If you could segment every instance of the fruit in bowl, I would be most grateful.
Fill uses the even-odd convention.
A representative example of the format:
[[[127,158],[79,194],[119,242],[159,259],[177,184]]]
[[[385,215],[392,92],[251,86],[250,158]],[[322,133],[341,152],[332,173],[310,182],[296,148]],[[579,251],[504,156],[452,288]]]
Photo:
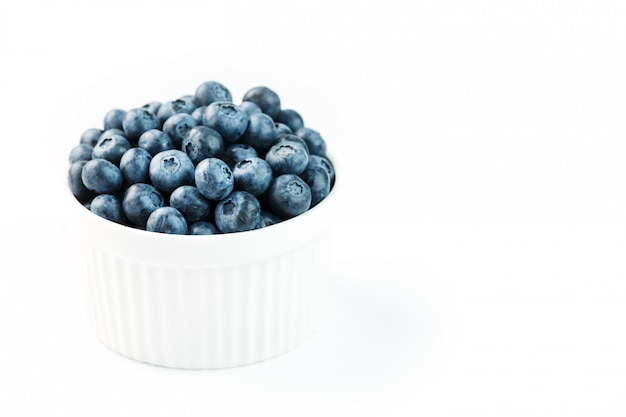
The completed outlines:
[[[253,87],[245,93],[241,102],[235,103],[227,87],[216,81],[206,81],[198,86],[194,94],[162,102],[153,102],[128,110],[112,109],[104,115],[102,128],[88,128],[82,133],[79,143],[69,153],[68,185],[75,198],[97,215],[114,222],[148,231],[171,234],[214,234],[250,231],[270,226],[302,214],[318,204],[328,196],[334,183],[334,167],[326,152],[326,142],[319,132],[305,125],[303,117],[294,109],[282,109],[279,95],[266,86]]]

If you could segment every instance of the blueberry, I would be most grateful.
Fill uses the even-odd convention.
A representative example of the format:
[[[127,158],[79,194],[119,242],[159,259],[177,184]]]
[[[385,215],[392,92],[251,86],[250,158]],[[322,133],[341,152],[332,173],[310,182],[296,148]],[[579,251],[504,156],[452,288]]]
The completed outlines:
[[[160,101],[153,101],[145,104],[141,107],[141,108],[149,111],[155,115],[157,114],[159,109],[162,104]]]
[[[189,130],[190,130],[197,125],[196,121],[190,114],[182,113],[176,113],[169,117],[163,124],[163,132],[167,134],[172,140],[176,149],[180,149],[183,139]]]
[[[298,176],[293,174],[283,174],[274,179],[268,191],[268,201],[270,209],[276,214],[285,218],[291,218],[301,214],[307,211],[311,204],[311,192],[310,188],[306,182]]]
[[[153,113],[148,110],[140,108],[136,108],[130,110],[127,112],[122,124],[127,137],[132,142],[136,142],[143,133],[151,129],[158,129],[161,127],[161,123],[154,113]]]
[[[74,147],[70,152],[69,156],[69,160],[70,164],[80,160],[88,160],[92,158],[93,146],[85,144],[79,144]]]
[[[125,152],[131,148],[131,143],[123,136],[112,134],[114,135],[102,136],[100,138],[94,147],[92,153],[92,158],[100,158],[108,160],[119,166],[120,159]]]
[[[328,172],[330,180],[330,187],[334,186],[335,176],[335,171],[333,165],[327,157],[323,157],[316,155],[310,155],[309,160],[307,167],[308,168],[312,166],[320,166]]]
[[[235,189],[249,192],[254,195],[257,196],[261,194],[267,190],[272,180],[272,169],[266,161],[257,157],[244,159],[236,164],[233,170],[233,174],[235,183]]]
[[[84,204],[88,202],[93,198],[95,194],[90,190],[86,187],[82,180],[82,176],[81,176],[83,168],[87,162],[86,160],[79,160],[71,164],[68,173],[68,181],[69,187],[72,193],[77,199],[79,201]]]
[[[113,135],[117,135],[122,136],[128,139],[125,132],[121,129],[116,128],[113,128],[102,131],[98,139],[104,137]]]
[[[256,114],[262,113],[261,109],[258,105],[253,102],[249,101],[242,101],[239,107],[249,116]]]
[[[323,167],[309,164],[305,170],[299,176],[309,185],[311,192],[311,207],[315,206],[325,198],[330,193],[330,173]]]
[[[269,211],[265,210],[261,210],[260,220],[257,228],[261,228],[270,226],[281,222],[283,220],[282,219],[273,213]]]
[[[303,127],[295,132],[297,136],[301,137],[307,144],[309,150],[311,154],[316,155],[322,156],[326,156],[326,145],[325,141],[319,133],[311,128]]]
[[[195,93],[195,101],[198,106],[207,106],[213,102],[224,101],[228,102],[232,101],[232,96],[229,90],[221,83],[214,81],[207,81],[198,86]]]
[[[204,159],[216,156],[224,151],[224,142],[221,136],[216,130],[203,126],[196,126],[187,132],[182,142],[181,148],[190,158],[194,164],[197,164]]]
[[[177,150],[169,150],[160,152],[153,157],[149,167],[149,176],[152,183],[155,186],[163,193],[169,193],[181,185],[189,185],[193,184],[194,176],[194,164],[184,152]]]
[[[120,169],[110,161],[103,159],[97,158],[87,161],[82,170],[81,177],[83,184],[90,190],[99,194],[109,194],[118,191],[122,186],[123,178]]]
[[[193,105],[194,109],[197,107],[194,95],[183,95],[177,100],[181,100],[183,101],[189,105],[189,104]]]
[[[81,144],[86,144],[91,146],[95,146],[96,143],[102,133],[102,130],[95,128],[91,128],[87,129],[81,134],[80,141]]]
[[[294,110],[290,109],[281,110],[275,120],[276,122],[281,123],[286,125],[294,132],[304,127],[304,123],[302,118],[299,113]]]
[[[310,154],[307,143],[301,137],[297,136],[294,134],[285,134],[280,136],[279,136],[275,142],[275,144],[277,144],[285,142],[299,142],[305,149],[308,155],[310,156]]]
[[[169,234],[180,234],[182,235],[187,234],[188,226],[182,214],[176,209],[172,207],[160,207],[152,212],[147,219],[146,228],[147,231]]]
[[[225,161],[232,170],[236,164],[240,161],[247,158],[255,157],[259,156],[256,150],[252,147],[248,145],[241,143],[234,143],[226,148],[222,154],[221,159]]]
[[[214,102],[207,106],[202,120],[202,124],[219,132],[223,139],[227,143],[232,143],[236,141],[243,135],[247,128],[249,120],[248,116],[240,108],[234,104],[229,102]]]
[[[145,149],[135,147],[128,150],[121,157],[119,166],[126,184],[143,183],[149,182],[149,168],[152,157]]]
[[[253,230],[258,227],[260,219],[260,205],[256,197],[249,193],[244,191],[234,191],[225,199],[219,202],[215,210],[215,221],[218,229],[224,233],[229,233]]]
[[[201,125],[202,123],[202,118],[206,110],[206,106],[198,106],[191,114],[191,115],[196,121],[197,125]]]
[[[164,206],[164,199],[161,193],[152,185],[144,183],[137,183],[130,186],[123,195],[122,206],[125,214],[129,221],[140,227],[145,227],[148,218],[152,212],[159,208]]]
[[[277,138],[283,135],[288,134],[293,134],[293,132],[290,127],[282,123],[281,123],[276,122],[275,125],[276,136]]]
[[[251,89],[246,92],[243,98],[243,101],[249,101],[253,102],[259,106],[265,114],[269,115],[273,119],[275,120],[281,109],[280,99],[274,91],[264,86],[259,86]]]
[[[195,170],[195,183],[201,194],[210,200],[221,200],[230,194],[234,187],[234,177],[231,170],[225,162],[217,158],[207,158],[199,162]]]
[[[177,209],[184,217],[188,224],[191,224],[207,218],[210,210],[210,203],[200,192],[195,186],[185,185],[177,188],[170,194],[169,205]]]
[[[158,129],[150,129],[142,134],[139,138],[138,143],[138,147],[144,149],[149,152],[151,156],[153,156],[160,152],[168,150],[175,149],[174,144],[172,140],[167,134],[162,131]]]
[[[294,141],[283,141],[285,142],[278,143],[271,147],[265,156],[265,160],[269,163],[275,175],[288,174],[299,174],[304,171],[308,163],[308,154],[305,148],[301,143]]]
[[[125,217],[120,199],[116,196],[111,194],[100,194],[93,199],[90,205],[90,210],[99,216],[111,221],[122,224],[125,223]]]
[[[183,99],[177,99],[164,102],[160,107],[157,113],[158,120],[163,123],[170,117],[175,114],[180,113],[185,113],[190,115],[196,109],[196,105]]]
[[[190,225],[188,229],[188,235],[212,235],[221,233],[219,229],[213,223],[206,221],[200,221]]]
[[[116,129],[123,129],[123,121],[126,115],[126,111],[121,109],[111,109],[105,114],[103,122],[104,129],[106,130],[115,128]]]
[[[263,113],[250,115],[248,126],[246,130],[240,139],[240,142],[254,147],[259,153],[265,153],[273,144],[276,138],[276,128],[274,122],[271,117]]]

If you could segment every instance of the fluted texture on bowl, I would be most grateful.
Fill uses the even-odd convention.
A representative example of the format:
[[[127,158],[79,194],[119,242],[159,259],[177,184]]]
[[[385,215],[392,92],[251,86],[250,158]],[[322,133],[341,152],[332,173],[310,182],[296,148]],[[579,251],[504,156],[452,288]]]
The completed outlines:
[[[151,264],[120,256],[93,245],[86,241],[82,241],[84,274],[91,320],[98,338],[111,349],[123,355],[140,361],[162,366],[189,369],[223,368],[249,364],[271,358],[292,349],[309,337],[318,324],[325,297],[328,274],[329,247],[326,236],[322,235],[299,247],[271,258],[243,265],[185,268]]]

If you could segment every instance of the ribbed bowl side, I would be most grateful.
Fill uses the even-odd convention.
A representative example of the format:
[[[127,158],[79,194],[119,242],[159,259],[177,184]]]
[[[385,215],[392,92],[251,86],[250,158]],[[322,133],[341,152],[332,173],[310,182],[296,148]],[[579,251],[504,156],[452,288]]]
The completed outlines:
[[[215,369],[250,364],[277,356],[297,346],[310,336],[319,323],[325,298],[328,277],[329,255],[327,239],[324,235],[303,246],[270,259],[250,264],[210,268],[189,269],[142,263],[114,255],[83,241],[83,268],[92,325],[98,338],[111,349],[132,359],[160,366],[189,369]]]

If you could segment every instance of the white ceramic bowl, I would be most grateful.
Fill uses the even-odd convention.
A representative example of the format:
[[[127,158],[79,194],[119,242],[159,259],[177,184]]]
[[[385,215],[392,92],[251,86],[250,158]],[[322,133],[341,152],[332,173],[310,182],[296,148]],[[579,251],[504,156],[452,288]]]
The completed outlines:
[[[76,255],[85,284],[92,325],[97,337],[109,348],[129,358],[160,366],[189,369],[217,369],[249,364],[269,359],[290,350],[307,339],[319,324],[325,298],[331,254],[330,230],[336,218],[337,186],[341,187],[341,172],[337,172],[336,182],[329,196],[315,207],[301,215],[278,224],[254,231],[208,236],[170,235],[138,230],[106,220],[92,213],[74,199],[77,242],[81,250]],[[331,154],[330,158],[337,169],[336,162]]]

